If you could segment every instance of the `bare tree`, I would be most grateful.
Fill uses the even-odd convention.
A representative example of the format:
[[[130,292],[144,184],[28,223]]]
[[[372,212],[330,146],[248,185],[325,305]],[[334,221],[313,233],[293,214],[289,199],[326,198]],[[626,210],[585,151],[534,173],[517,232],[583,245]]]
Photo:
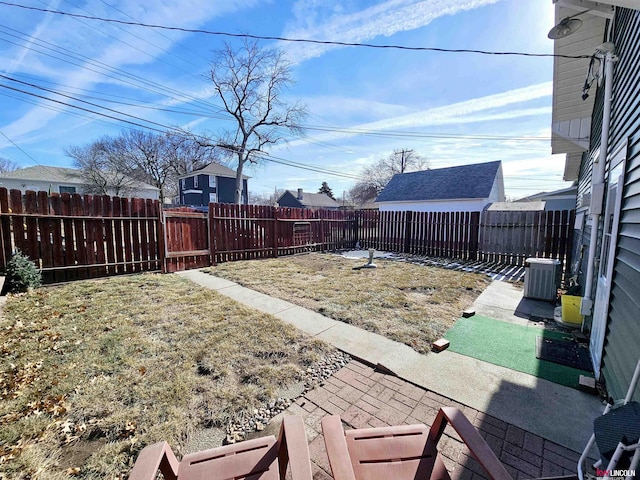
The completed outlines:
[[[67,155],[74,159],[75,166],[80,169],[82,177],[85,178],[87,191],[102,194],[129,195],[134,191],[137,182],[145,182],[158,188],[160,201],[164,202],[165,197],[177,194],[177,176],[196,169],[216,160],[213,150],[202,146],[189,137],[171,132],[164,134],[135,130],[125,130],[117,137],[104,137],[94,143],[79,147],[73,146],[66,149]]]
[[[0,173],[3,173],[13,171],[17,169],[18,169],[18,167],[17,163],[12,160],[9,159],[4,157],[0,157]]]
[[[387,157],[381,159],[361,171],[360,176],[364,179],[357,182],[349,191],[349,197],[356,205],[362,205],[369,202],[373,202],[377,196],[384,188],[390,180],[396,174],[427,169],[429,165],[428,160],[412,150],[405,149],[395,151]]]
[[[106,136],[93,143],[81,146],[71,146],[65,149],[65,153],[74,160],[74,165],[79,171],[85,183],[84,188],[87,193],[102,195],[126,196],[132,193],[135,182],[128,174],[128,168],[122,156],[119,141]]]
[[[218,97],[222,102],[224,109],[234,120],[234,130],[222,133],[210,146],[218,146],[230,152],[237,161],[235,189],[235,203],[241,203],[243,170],[247,162],[257,163],[265,148],[284,140],[283,133],[301,131],[300,123],[306,115],[306,107],[298,102],[288,106],[282,99],[283,90],[292,84],[290,72],[291,68],[282,51],[274,49],[260,49],[256,40],[244,40],[241,46],[236,49],[226,42],[224,48],[218,51],[210,68],[209,76]]]
[[[264,193],[260,194],[256,193],[250,193],[248,199],[248,203],[254,205],[265,205],[274,206],[279,198],[284,192],[286,190],[277,188],[271,193]]]

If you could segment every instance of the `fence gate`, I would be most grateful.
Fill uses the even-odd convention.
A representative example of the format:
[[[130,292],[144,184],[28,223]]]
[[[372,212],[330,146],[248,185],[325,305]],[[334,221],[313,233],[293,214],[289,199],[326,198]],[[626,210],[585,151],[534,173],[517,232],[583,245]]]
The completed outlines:
[[[207,212],[203,212],[188,208],[178,208],[163,211],[164,242],[165,256],[163,267],[163,271],[167,273],[211,266],[211,253],[209,241],[209,216]]]

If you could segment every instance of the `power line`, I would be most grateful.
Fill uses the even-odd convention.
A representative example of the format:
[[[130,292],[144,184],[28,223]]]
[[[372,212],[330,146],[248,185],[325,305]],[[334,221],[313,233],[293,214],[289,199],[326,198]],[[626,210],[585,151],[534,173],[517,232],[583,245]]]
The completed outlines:
[[[150,130],[160,133],[167,133],[163,130],[145,125],[139,123],[124,119],[58,100],[50,98],[6,85],[0,85],[0,87],[15,91],[53,102],[111,119]],[[307,170],[334,176],[348,178],[354,180],[360,180],[362,177],[306,165],[300,163],[263,153],[259,157],[270,162]],[[176,130],[165,125],[122,113],[111,109],[106,109],[116,113],[129,116],[139,120],[160,126],[168,130]],[[16,147],[21,148],[14,143],[7,137]],[[29,155],[21,149],[25,155]],[[6,77],[1,74],[0,77]],[[37,161],[29,156],[32,160]]]
[[[256,35],[204,30],[205,29],[192,29],[155,24],[151,24],[78,14],[55,10],[21,5],[0,0],[0,4],[13,7],[72,17],[118,24],[168,30],[211,35],[253,39],[260,40],[270,40],[287,42],[356,47],[361,47],[379,49],[392,49],[412,51],[424,51],[450,53],[469,53],[487,55],[510,56],[541,57],[576,59],[589,59],[591,55],[569,55],[500,51],[490,51],[471,49],[453,49],[429,47],[421,47],[397,45],[334,41]]]
[[[3,132],[0,129],[0,134],[4,137],[13,145],[19,150],[26,156],[38,165],[42,165],[24,150]]]
[[[0,78],[3,78],[25,85],[45,91],[79,102],[95,107],[104,109],[104,110],[131,118],[164,128],[167,128],[171,130],[177,130],[174,128],[168,127],[160,123],[149,120],[119,111],[90,102],[43,87],[37,86],[37,85],[22,81],[0,74]],[[6,88],[48,100],[57,102],[56,100],[19,89],[15,89],[9,86],[0,84],[0,87]],[[70,104],[69,105],[91,113],[99,113],[94,111],[86,109]],[[134,122],[133,124],[145,128],[149,128]],[[118,118],[103,114],[101,115],[116,119]],[[118,119],[118,120],[133,123],[122,119]]]
[[[484,135],[462,134],[443,132],[411,132],[390,130],[382,131],[344,127],[324,127],[317,125],[300,125],[304,129],[350,134],[374,136],[392,138],[413,138],[417,139],[426,138],[447,139],[482,140],[507,141],[511,140],[526,141],[550,141],[552,137],[528,136]],[[169,108],[108,99],[103,97],[80,94],[82,97],[112,103],[144,109],[154,110],[191,116],[225,120],[230,120],[227,116],[211,114],[199,111]],[[4,75],[0,75],[3,78],[57,94],[109,110],[108,108],[70,96],[71,92],[58,89],[54,90]],[[331,148],[338,148],[305,135],[300,137],[304,140]],[[110,95],[83,89],[76,89],[92,93],[135,101],[127,97]],[[575,138],[572,140],[582,140],[582,138]],[[44,81],[46,83],[55,83]],[[75,87],[67,87],[75,89]]]
[[[217,112],[223,112],[222,108],[214,104],[183,93],[179,91],[154,82],[142,77],[117,68],[44,40],[39,39],[35,39],[31,36],[2,24],[2,28],[15,32],[19,35],[28,39],[32,39],[37,46],[63,55],[62,58],[51,54],[4,39],[0,39],[6,42],[70,64],[132,86],[136,88],[141,88],[150,92],[162,95],[180,102],[195,102],[213,110]],[[4,34],[21,40],[20,37],[9,33],[3,32]],[[75,63],[69,60],[69,58],[85,63]],[[88,64],[96,68],[90,68],[86,65]]]

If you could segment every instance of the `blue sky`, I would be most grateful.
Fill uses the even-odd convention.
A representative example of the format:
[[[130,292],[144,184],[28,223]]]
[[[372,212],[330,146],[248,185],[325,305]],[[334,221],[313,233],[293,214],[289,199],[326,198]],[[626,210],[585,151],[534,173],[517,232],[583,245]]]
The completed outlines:
[[[306,103],[309,113],[306,133],[268,151],[273,156],[344,175],[338,176],[265,162],[249,171],[249,190],[262,193],[282,188],[316,191],[325,180],[338,196],[352,186],[362,167],[405,147],[425,156],[434,168],[502,159],[506,193],[512,198],[570,186],[562,181],[563,159],[550,153],[552,59],[528,57],[370,49],[264,41],[263,45],[283,48],[292,64],[295,84],[286,94],[288,100]],[[219,105],[205,77],[214,51],[222,45],[224,37],[111,24],[0,5],[0,68],[2,75],[61,92],[160,124],[189,127],[195,132],[217,132],[233,125],[219,118]],[[552,53],[554,43],[545,36],[554,23],[552,0],[441,0],[335,1],[311,0],[289,1],[263,0],[149,0],[135,4],[127,0],[24,0],[21,5],[137,22],[234,33],[352,42],[446,48]],[[0,154],[23,167],[37,165],[72,166],[72,160],[64,155],[65,146],[88,144],[104,135],[116,135],[128,125],[15,91],[0,87]],[[0,78],[0,84],[68,102],[65,98]],[[160,108],[193,112],[189,115],[157,110]]]

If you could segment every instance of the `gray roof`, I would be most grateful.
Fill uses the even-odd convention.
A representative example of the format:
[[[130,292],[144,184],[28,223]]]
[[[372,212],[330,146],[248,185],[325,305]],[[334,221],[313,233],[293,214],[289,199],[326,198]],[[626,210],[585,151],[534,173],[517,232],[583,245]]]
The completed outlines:
[[[212,162],[202,168],[187,173],[179,176],[179,178],[190,177],[194,175],[201,174],[205,174],[222,177],[235,178],[236,176],[236,171],[218,163]],[[243,178],[246,179],[251,178],[243,174]]]
[[[341,204],[327,195],[323,193],[314,193],[302,192],[302,199],[297,199],[297,191],[286,190],[279,198],[278,201],[287,193],[291,194],[295,198],[305,207],[314,208],[325,208],[323,207],[335,208],[340,207]]]
[[[81,176],[79,169],[39,165],[31,167],[21,168],[13,171],[1,173],[0,178],[31,181],[39,181],[84,185],[88,182]],[[138,189],[151,190],[159,190],[158,188],[146,183],[131,179],[131,185]]]
[[[552,199],[552,197],[575,196],[577,192],[578,186],[572,186],[567,188],[557,190],[549,192],[542,192],[525,197],[514,201],[519,202],[523,202],[534,200],[539,200]]]
[[[421,171],[394,175],[387,185],[374,201],[379,202],[451,200],[456,199],[481,199],[489,197],[497,174],[501,165],[501,161],[490,162]]]
[[[56,182],[65,183],[85,183],[81,177],[78,170],[69,168],[46,166],[39,165],[37,166],[22,168],[12,171],[0,173],[0,177],[9,179]]]

